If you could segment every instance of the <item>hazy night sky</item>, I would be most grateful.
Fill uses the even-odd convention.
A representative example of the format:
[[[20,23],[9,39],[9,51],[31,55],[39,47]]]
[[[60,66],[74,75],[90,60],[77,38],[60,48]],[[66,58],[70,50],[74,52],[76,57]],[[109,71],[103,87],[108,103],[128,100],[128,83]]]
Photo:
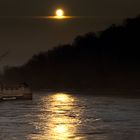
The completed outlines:
[[[0,52],[1,54],[8,50],[10,51],[9,55],[1,62],[1,65],[17,65],[22,64],[28,60],[32,55],[41,51],[46,51],[51,48],[60,44],[69,43],[78,35],[93,31],[98,31],[102,30],[111,24],[118,23],[127,17],[134,17],[140,14],[140,0],[0,0]],[[81,16],[86,17],[79,19],[55,20],[45,19],[41,19],[23,18],[26,16],[46,16],[53,15],[55,10],[60,7],[65,10],[66,15],[75,16]],[[93,18],[85,18],[89,16]]]

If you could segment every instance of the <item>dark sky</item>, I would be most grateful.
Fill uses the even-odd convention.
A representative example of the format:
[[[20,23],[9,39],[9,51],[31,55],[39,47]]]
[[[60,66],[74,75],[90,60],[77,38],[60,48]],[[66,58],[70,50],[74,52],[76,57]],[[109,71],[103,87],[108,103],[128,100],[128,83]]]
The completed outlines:
[[[22,64],[28,60],[32,55],[41,51],[45,51],[59,44],[68,43],[72,42],[73,38],[77,35],[83,34],[92,31],[99,31],[104,29],[108,26],[113,23],[118,23],[127,17],[134,17],[140,14],[140,0],[0,0],[0,52],[1,54],[8,50],[9,50],[9,54],[1,63],[1,65],[17,65]],[[66,15],[75,16],[80,16],[84,18],[62,20],[42,19],[38,19],[26,18],[24,17],[35,16],[46,16],[53,15],[55,10],[59,7],[61,7],[66,11]]]

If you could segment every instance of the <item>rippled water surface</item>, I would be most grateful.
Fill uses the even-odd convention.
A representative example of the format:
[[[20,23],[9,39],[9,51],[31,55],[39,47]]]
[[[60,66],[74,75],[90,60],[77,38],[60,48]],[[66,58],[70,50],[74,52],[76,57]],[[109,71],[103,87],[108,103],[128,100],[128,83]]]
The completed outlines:
[[[140,99],[134,98],[110,97],[99,97],[95,96],[87,95],[60,93],[41,93],[37,92],[39,93],[34,93],[34,97],[32,101],[16,101],[0,102],[0,140],[140,140]]]

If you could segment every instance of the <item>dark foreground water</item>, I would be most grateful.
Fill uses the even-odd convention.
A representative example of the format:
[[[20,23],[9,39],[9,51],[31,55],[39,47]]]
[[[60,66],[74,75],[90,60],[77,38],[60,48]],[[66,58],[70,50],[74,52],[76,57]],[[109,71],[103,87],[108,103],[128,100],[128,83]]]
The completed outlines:
[[[113,97],[100,97],[88,95],[77,95],[62,93],[47,93],[35,93],[33,101],[16,101],[0,102],[0,140],[140,140],[140,99],[135,98]]]

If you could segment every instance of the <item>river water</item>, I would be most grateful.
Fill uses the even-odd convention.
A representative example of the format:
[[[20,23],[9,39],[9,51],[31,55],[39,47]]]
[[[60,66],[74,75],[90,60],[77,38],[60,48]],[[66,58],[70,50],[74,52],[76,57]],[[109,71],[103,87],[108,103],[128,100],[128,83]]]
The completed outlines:
[[[36,92],[34,96],[32,101],[12,101],[0,102],[0,140],[140,140],[140,99],[138,98],[110,97],[97,96],[82,94],[83,95],[78,94],[58,93]]]

